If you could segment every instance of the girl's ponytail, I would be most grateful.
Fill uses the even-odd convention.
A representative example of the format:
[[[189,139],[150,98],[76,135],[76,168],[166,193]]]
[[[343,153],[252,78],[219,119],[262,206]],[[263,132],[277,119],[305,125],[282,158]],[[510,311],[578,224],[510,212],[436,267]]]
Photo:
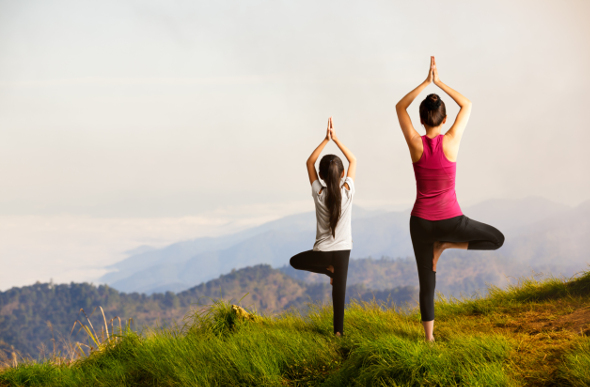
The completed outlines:
[[[327,155],[322,158],[319,165],[320,172],[320,176],[325,182],[327,186],[327,197],[326,203],[329,213],[329,223],[333,237],[335,237],[335,230],[339,220],[341,209],[342,196],[341,191],[341,178],[344,168],[341,160],[338,156],[332,155]]]

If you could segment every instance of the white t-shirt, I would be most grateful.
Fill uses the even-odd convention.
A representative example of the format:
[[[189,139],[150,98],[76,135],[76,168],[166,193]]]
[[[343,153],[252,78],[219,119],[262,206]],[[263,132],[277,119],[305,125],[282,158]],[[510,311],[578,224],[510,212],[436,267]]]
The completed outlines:
[[[327,193],[327,189],[319,180],[315,180],[312,184],[312,195],[315,203],[317,224],[316,239],[313,249],[315,251],[327,251],[352,250],[351,220],[352,204],[355,191],[354,183],[352,178],[346,177],[341,184],[341,194],[342,196],[340,217],[335,230],[335,238],[331,232],[329,222],[329,212],[326,203]],[[343,183],[348,183],[350,190],[346,189]]]

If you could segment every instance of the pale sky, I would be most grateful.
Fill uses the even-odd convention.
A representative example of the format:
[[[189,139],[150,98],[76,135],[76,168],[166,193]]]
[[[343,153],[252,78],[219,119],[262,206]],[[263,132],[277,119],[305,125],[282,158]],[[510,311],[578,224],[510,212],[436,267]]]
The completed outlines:
[[[158,239],[158,244],[236,229],[293,212],[313,210],[304,162],[324,135],[327,118],[332,114],[340,138],[358,157],[356,204],[370,208],[408,208],[416,193],[409,154],[397,123],[394,104],[426,77],[430,55],[436,55],[441,80],[473,100],[473,110],[459,156],[457,194],[464,206],[488,199],[536,195],[573,206],[590,198],[588,98],[590,82],[589,1],[420,1],[332,1],[214,1],[0,1],[0,223],[5,232],[0,241],[0,260],[34,266],[41,258],[50,263],[55,256],[82,256],[98,224],[141,224],[130,229],[112,227],[113,239],[95,261],[111,262],[143,239]],[[0,288],[28,283],[34,276],[16,280],[21,269],[0,276]],[[450,98],[432,86],[427,91],[441,93],[452,122],[458,109]],[[35,253],[19,248],[21,240],[40,247],[44,239],[51,239],[53,248],[38,248]],[[55,262],[53,277],[64,281],[93,278],[90,274],[69,279]],[[206,218],[213,228],[181,228],[190,217],[197,224]],[[43,233],[43,221],[63,234],[57,239]],[[417,112],[420,98],[409,108],[415,124],[419,124]],[[78,246],[75,254],[66,254],[65,243]],[[177,233],[164,231],[175,218]],[[74,234],[66,231],[72,224],[82,224]],[[40,230],[38,238],[28,234],[30,229]]]

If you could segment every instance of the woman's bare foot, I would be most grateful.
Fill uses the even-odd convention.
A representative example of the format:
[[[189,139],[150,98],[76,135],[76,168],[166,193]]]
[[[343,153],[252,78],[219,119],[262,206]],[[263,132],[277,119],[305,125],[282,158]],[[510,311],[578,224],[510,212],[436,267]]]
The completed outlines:
[[[335,335],[336,337],[340,337],[343,335],[339,332],[336,332]]]
[[[434,331],[434,320],[431,321],[423,322],[422,323],[424,328],[425,336],[425,342],[434,342],[433,329]]]
[[[331,265],[326,268],[326,269],[332,273],[334,273],[334,269],[333,265]],[[330,284],[333,285],[333,279],[334,278],[330,277]]]
[[[437,263],[442,253],[446,248],[446,243],[444,242],[435,242],[434,245],[434,249],[433,254],[434,252],[433,259],[433,271],[436,272]]]
[[[444,250],[452,248],[459,249],[467,249],[469,244],[468,242],[435,242],[433,252],[433,271],[436,272],[437,263],[441,255]]]

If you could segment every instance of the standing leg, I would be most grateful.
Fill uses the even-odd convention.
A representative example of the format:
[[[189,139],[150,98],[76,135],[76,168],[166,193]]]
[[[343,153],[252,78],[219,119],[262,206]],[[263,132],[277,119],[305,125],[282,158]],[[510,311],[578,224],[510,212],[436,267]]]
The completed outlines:
[[[417,265],[420,289],[419,292],[419,298],[421,317],[424,326],[426,339],[428,341],[434,340],[433,334],[434,308],[434,300],[436,280],[436,273],[433,269],[433,261],[434,247],[432,222],[412,216],[410,220],[410,231]]]
[[[333,276],[332,272],[328,271],[327,267],[332,264],[331,259],[331,252],[326,252],[309,250],[298,254],[294,256],[290,259],[290,263],[292,267],[298,270],[303,270],[326,275],[330,277]]]
[[[421,317],[422,321],[425,322],[434,320],[434,300],[436,280],[436,273],[433,269],[433,262],[432,258],[433,254],[433,243],[414,243],[414,249],[417,265],[420,289],[419,294]]]
[[[334,333],[337,335],[343,335],[344,308],[345,304],[345,297],[347,277],[350,253],[350,250],[344,250],[342,251],[333,251],[332,260],[332,264],[334,268],[333,279],[332,297],[333,301],[333,307],[334,317],[333,315]]]

